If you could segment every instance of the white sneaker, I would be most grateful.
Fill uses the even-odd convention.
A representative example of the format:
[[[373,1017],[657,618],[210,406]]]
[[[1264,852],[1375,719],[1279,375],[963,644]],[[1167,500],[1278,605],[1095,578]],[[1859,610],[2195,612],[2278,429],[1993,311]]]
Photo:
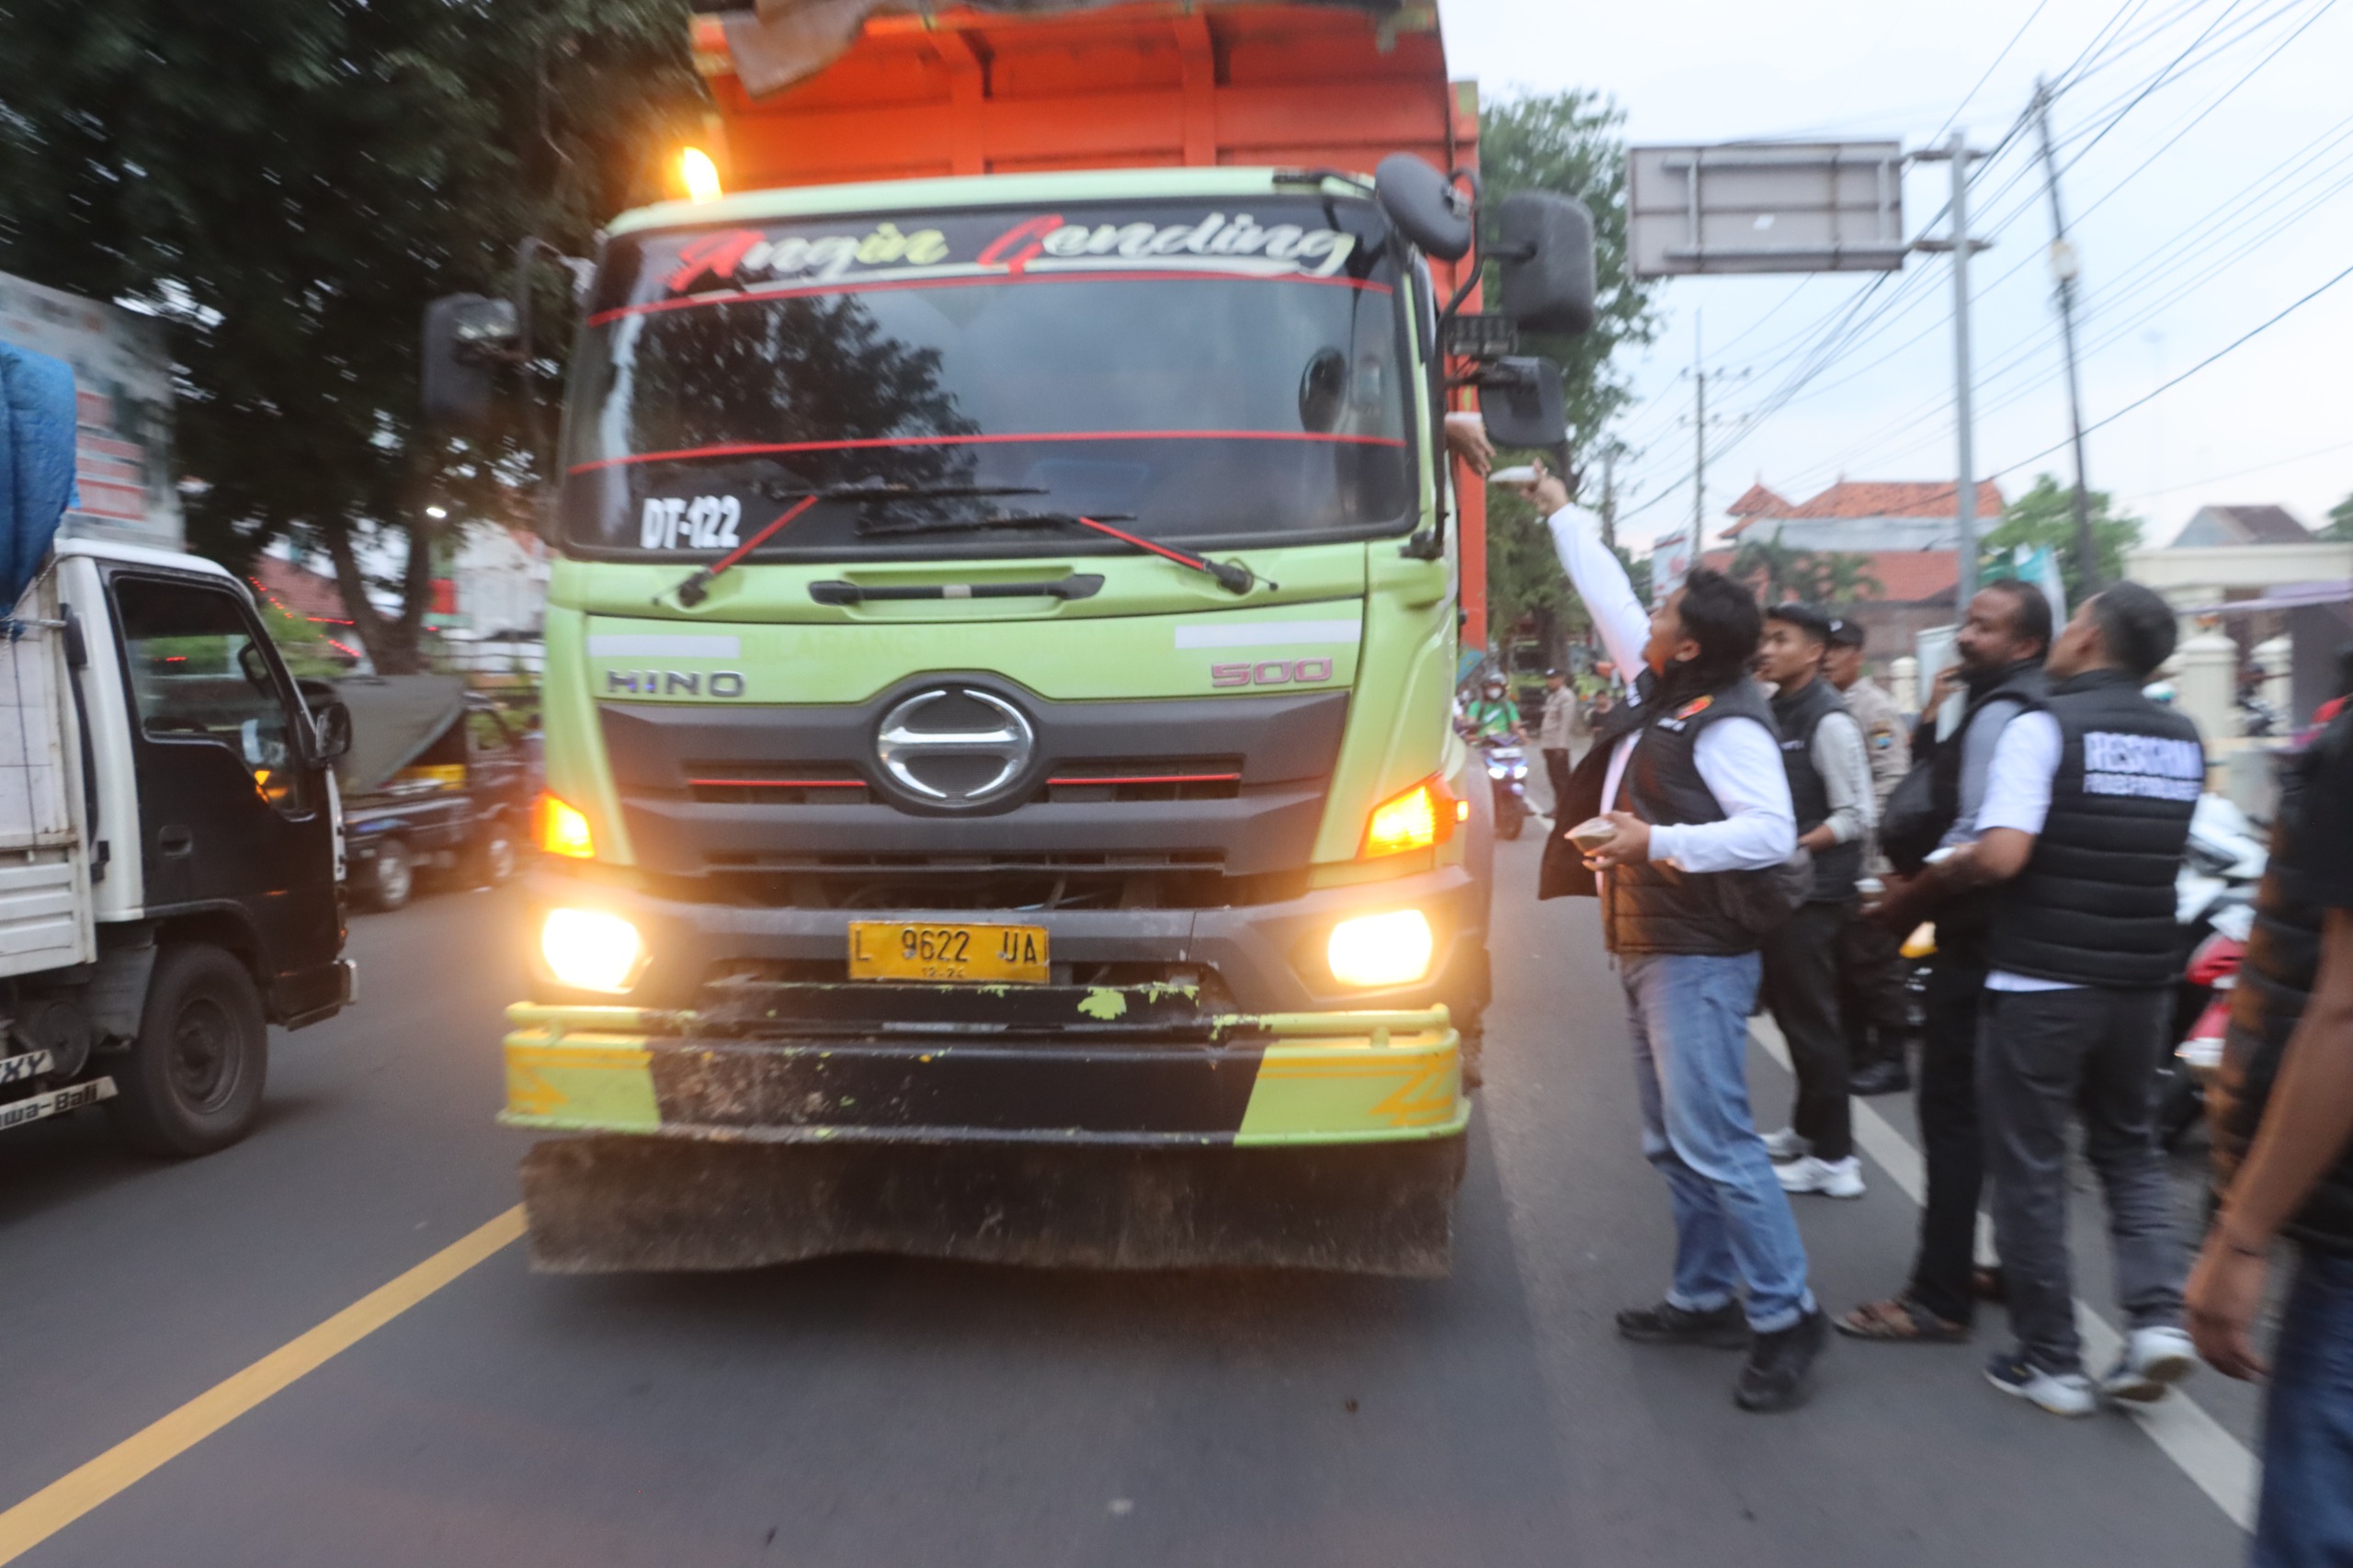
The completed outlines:
[[[1810,1153],[1811,1142],[1796,1133],[1793,1128],[1787,1127],[1762,1136],[1770,1157],[1776,1164],[1784,1164],[1802,1158]]]
[[[1776,1175],[1784,1191],[1791,1193],[1814,1193],[1836,1199],[1859,1198],[1866,1190],[1858,1156],[1850,1155],[1840,1161],[1827,1162],[1808,1154],[1776,1167]]]
[[[2099,1390],[2112,1399],[2136,1403],[2150,1403],[2163,1398],[2173,1385],[2188,1376],[2199,1361],[2192,1341],[2183,1330],[2167,1326],[2132,1330],[2114,1367],[2099,1381]]]
[[[2035,1367],[2017,1351],[2006,1351],[1996,1355],[1984,1369],[1988,1381],[2002,1392],[2026,1400],[2052,1414],[2069,1417],[2089,1416],[2098,1409],[2098,1401],[2090,1380],[2079,1373],[2055,1374]]]

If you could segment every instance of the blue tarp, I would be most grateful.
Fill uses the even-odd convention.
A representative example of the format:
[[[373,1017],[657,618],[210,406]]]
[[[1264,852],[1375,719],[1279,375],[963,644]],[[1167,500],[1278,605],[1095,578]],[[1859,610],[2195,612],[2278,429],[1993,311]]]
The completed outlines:
[[[76,408],[72,369],[63,361],[0,341],[0,614],[15,605],[48,554],[65,509],[79,503],[74,483]]]

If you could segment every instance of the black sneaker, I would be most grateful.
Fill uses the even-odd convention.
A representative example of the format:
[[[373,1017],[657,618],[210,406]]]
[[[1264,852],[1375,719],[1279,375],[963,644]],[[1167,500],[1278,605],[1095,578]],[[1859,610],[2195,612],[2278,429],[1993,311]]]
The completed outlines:
[[[1791,1409],[1803,1402],[1812,1368],[1828,1341],[1827,1319],[1819,1310],[1811,1311],[1787,1329],[1756,1335],[1747,1361],[1737,1379],[1734,1402],[1745,1410],[1762,1413]]]
[[[1736,1299],[1713,1311],[1703,1312],[1688,1311],[1664,1301],[1654,1305],[1622,1310],[1616,1314],[1616,1326],[1620,1336],[1638,1343],[1691,1345],[1727,1349],[1746,1349],[1754,1337],[1741,1303]]]
[[[1870,1096],[1904,1091],[1911,1087],[1910,1074],[1902,1062],[1881,1062],[1859,1070],[1850,1077],[1850,1094],[1860,1096]]]

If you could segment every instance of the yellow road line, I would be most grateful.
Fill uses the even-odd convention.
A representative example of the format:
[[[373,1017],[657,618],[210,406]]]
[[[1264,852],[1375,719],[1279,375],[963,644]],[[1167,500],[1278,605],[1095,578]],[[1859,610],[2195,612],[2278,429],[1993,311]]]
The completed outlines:
[[[0,1515],[0,1565],[14,1560],[432,1295],[523,1235],[524,1213],[518,1205],[506,1212]]]

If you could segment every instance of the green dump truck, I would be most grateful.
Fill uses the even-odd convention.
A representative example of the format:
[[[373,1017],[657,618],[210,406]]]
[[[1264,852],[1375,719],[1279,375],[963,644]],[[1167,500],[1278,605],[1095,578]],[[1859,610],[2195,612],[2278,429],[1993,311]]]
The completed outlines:
[[[552,1270],[735,1267],[853,1250],[1102,1267],[1267,1264],[1420,1275],[1444,1271],[1469,1118],[1464,1057],[1488,993],[1486,782],[1449,724],[1461,595],[1441,419],[1454,385],[1484,381],[1491,426],[1517,446],[1560,439],[1557,370],[1441,355],[1465,294],[1431,272],[1475,278],[1469,187],[1420,157],[1391,158],[1375,180],[1343,169],[1228,165],[793,184],[627,212],[603,236],[572,369],[547,641],[545,777],[529,885],[531,998],[509,1010],[506,1123],[548,1133],[523,1165],[534,1262]],[[1506,313],[1558,326],[1590,310],[1590,222],[1565,201],[1523,197],[1502,218]],[[458,299],[427,321],[429,401],[462,415],[513,318],[493,301]],[[1296,8],[1314,29],[1359,26],[1372,59],[1381,8]],[[1085,12],[1092,39],[1130,11],[1136,37],[1179,15],[1155,6]]]

